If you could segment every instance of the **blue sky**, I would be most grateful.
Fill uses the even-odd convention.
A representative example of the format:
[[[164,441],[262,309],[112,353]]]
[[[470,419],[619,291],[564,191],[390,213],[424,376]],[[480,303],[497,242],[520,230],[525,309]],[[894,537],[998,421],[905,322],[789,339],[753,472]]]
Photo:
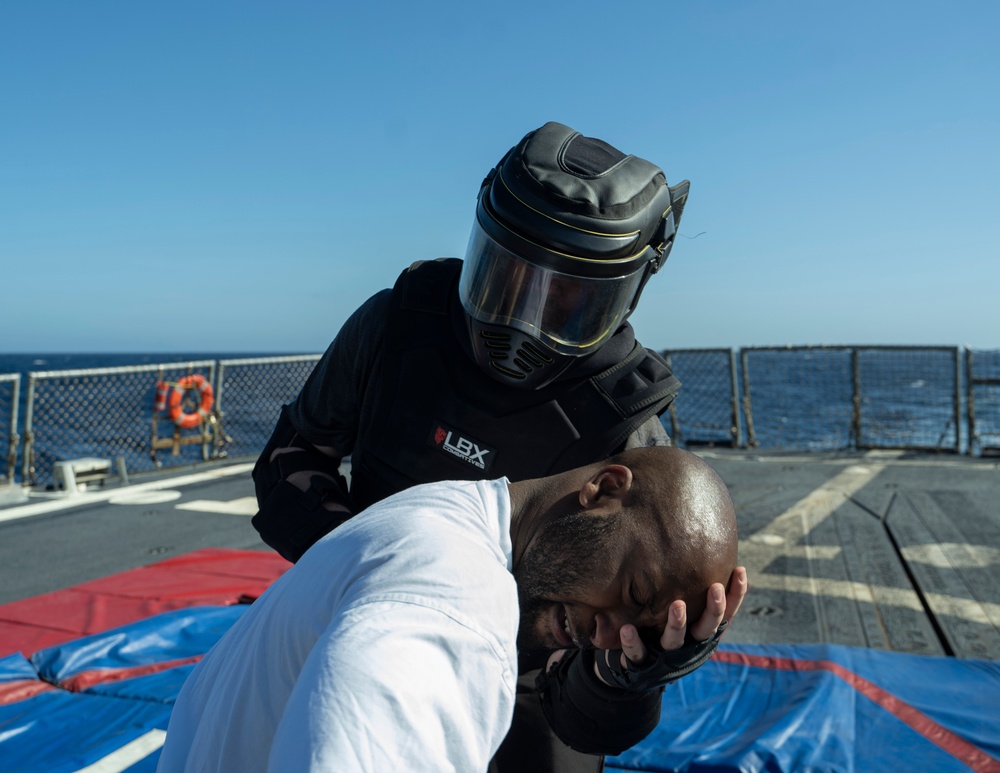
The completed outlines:
[[[311,352],[323,350],[351,311],[413,260],[464,253],[480,180],[505,151],[533,128],[553,119],[658,163],[671,183],[690,178],[693,187],[677,244],[664,270],[651,281],[632,320],[642,341],[653,348],[850,343],[947,344],[1000,348],[1000,98],[1000,5],[992,2],[664,2],[300,2],[4,2],[0,15],[0,352]]]

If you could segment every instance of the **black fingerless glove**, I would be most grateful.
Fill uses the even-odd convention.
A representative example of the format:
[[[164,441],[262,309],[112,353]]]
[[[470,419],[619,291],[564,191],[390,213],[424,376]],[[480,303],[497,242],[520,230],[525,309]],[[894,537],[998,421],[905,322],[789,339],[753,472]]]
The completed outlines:
[[[661,693],[657,689],[643,693],[621,690],[601,682],[594,672],[594,650],[573,650],[566,653],[558,663],[548,670],[543,669],[536,679],[536,686],[547,722],[560,740],[578,752],[596,755],[612,755],[619,754],[644,739],[659,723],[661,708]]]
[[[646,691],[659,688],[692,672],[706,662],[717,649],[721,636],[728,624],[726,620],[722,622],[711,639],[701,642],[693,642],[673,651],[654,650],[641,664],[634,663],[626,657],[626,667],[622,669],[621,664],[623,651],[619,649],[607,651],[606,656],[597,655],[596,660],[597,668],[602,678],[608,683],[629,691]]]

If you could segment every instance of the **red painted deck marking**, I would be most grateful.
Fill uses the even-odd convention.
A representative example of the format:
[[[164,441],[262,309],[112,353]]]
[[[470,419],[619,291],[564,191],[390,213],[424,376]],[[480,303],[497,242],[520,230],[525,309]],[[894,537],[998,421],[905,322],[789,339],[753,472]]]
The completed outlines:
[[[197,655],[180,659],[124,668],[101,668],[84,671],[59,683],[60,687],[72,692],[79,692],[99,684],[105,684],[157,673],[173,668],[197,662],[204,656]]]
[[[916,732],[978,773],[1000,773],[1000,761],[941,725],[911,705],[855,673],[832,661],[823,660],[819,661],[752,655],[728,651],[717,651],[712,659],[724,663],[789,671],[827,671],[840,678],[878,705],[891,713]]]
[[[48,683],[32,679],[26,679],[0,683],[0,705],[4,705],[20,701],[25,700],[41,693],[53,690],[55,687]]]

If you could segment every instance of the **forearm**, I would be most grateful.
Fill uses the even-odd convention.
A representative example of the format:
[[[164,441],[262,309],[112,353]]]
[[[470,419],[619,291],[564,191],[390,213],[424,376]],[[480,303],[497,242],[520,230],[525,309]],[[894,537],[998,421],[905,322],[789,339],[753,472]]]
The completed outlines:
[[[264,541],[287,559],[294,562],[317,540],[352,516],[353,510],[346,480],[339,472],[340,459],[336,454],[326,453],[300,437],[283,411],[277,426],[254,468],[253,475],[259,510],[251,522]]]

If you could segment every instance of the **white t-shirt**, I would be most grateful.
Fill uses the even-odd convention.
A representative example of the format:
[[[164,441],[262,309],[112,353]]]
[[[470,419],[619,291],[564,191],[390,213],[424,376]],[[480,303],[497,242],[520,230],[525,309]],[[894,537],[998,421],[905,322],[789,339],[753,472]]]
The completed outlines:
[[[318,542],[255,602],[195,668],[176,699],[158,771],[375,771],[484,771],[511,725],[517,669],[516,644],[519,605],[511,569],[510,504],[506,478],[494,481],[433,483],[414,487],[376,504]]]

